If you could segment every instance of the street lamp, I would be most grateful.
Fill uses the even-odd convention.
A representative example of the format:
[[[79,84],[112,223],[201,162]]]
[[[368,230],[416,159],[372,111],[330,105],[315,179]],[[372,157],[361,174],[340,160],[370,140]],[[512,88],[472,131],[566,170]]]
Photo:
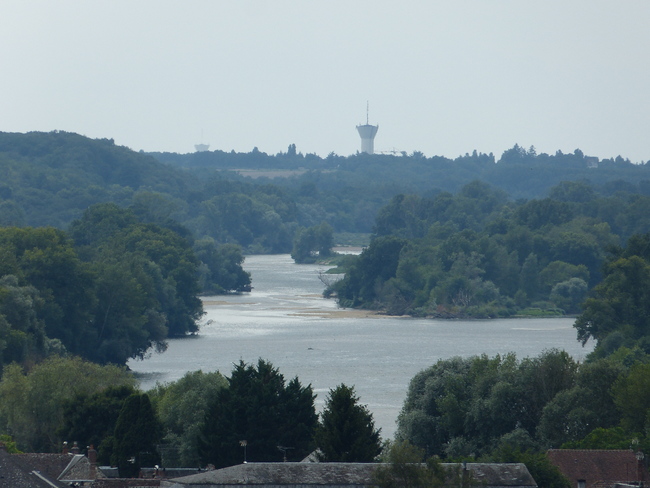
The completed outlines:
[[[244,463],[247,463],[247,455],[246,457],[247,451],[247,440],[240,440],[239,443],[242,448],[243,446],[244,452]]]

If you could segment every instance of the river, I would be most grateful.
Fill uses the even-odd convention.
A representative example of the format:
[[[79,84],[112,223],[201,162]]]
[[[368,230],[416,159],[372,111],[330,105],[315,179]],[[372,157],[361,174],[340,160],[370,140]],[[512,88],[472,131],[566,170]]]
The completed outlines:
[[[535,356],[549,348],[562,348],[580,361],[593,349],[592,343],[583,348],[577,340],[572,318],[469,320],[436,320],[380,316],[354,310],[336,308],[336,302],[321,297],[324,286],[318,275],[324,268],[318,265],[295,265],[289,255],[254,255],[246,257],[244,268],[252,274],[253,290],[249,293],[204,298],[205,314],[199,334],[188,338],[170,340],[167,352],[153,354],[145,360],[131,360],[128,365],[137,375],[144,390],[152,388],[157,383],[177,380],[190,370],[219,371],[229,376],[233,364],[240,361],[255,362],[260,358],[268,360],[288,379],[298,376],[303,385],[311,384],[317,396],[316,407],[321,410],[329,389],[343,383],[354,386],[361,403],[368,406],[384,438],[392,438],[396,429],[395,423],[407,391],[409,381],[416,373],[442,359],[457,356],[465,357],[484,353],[491,356],[515,351],[518,357]]]

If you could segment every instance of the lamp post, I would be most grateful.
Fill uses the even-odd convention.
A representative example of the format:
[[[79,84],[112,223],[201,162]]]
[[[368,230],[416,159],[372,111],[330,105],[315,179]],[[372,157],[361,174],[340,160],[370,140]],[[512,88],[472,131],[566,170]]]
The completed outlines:
[[[239,443],[242,448],[243,446],[244,452],[244,459],[243,463],[247,463],[247,440],[240,440]]]

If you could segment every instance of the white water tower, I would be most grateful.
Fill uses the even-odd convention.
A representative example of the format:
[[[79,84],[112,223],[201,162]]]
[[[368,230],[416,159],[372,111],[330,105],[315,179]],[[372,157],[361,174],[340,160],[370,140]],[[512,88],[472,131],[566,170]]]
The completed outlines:
[[[364,152],[368,154],[374,154],[374,139],[376,134],[378,130],[378,125],[374,126],[369,124],[369,115],[368,117],[369,108],[367,104],[367,120],[365,125],[360,125],[356,126],[358,132],[361,138],[361,152]]]

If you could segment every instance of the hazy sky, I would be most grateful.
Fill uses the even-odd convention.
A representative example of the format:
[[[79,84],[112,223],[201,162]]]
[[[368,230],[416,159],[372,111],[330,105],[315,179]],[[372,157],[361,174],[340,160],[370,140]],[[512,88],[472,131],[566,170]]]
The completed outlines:
[[[498,156],[516,143],[545,152],[582,150],[586,154],[603,158],[621,155],[635,162],[650,160],[650,0],[580,0],[318,1],[268,0],[264,1],[78,0],[1,0],[0,11],[0,131],[16,132],[66,130],[97,138],[114,138],[116,143],[136,150],[192,152],[195,143],[206,142],[214,149],[248,152],[254,147],[273,155],[294,142],[302,153],[350,155],[361,148],[355,126],[366,121],[366,101],[370,103],[370,123],[380,125],[375,141],[375,151],[395,150],[453,157],[476,150]]]

